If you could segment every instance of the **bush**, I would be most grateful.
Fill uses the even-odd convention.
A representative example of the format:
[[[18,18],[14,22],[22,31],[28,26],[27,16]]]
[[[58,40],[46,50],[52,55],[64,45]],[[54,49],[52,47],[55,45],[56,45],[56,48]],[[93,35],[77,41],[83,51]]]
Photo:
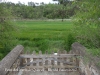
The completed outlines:
[[[0,61],[3,57],[3,54],[1,52],[0,55]]]
[[[35,45],[37,45],[35,46],[39,48],[39,50],[41,50],[44,54],[47,49],[48,49],[49,45],[49,41],[45,39],[43,40],[41,40],[37,41]]]
[[[65,41],[65,50],[67,50],[69,52],[71,50],[71,46],[75,41],[75,40],[74,36],[70,33]]]
[[[15,30],[14,29],[12,22],[10,20],[10,16],[11,18],[10,14],[11,14],[10,10],[8,10],[6,6],[2,3],[0,3],[0,46],[3,46],[1,47],[0,48],[0,59],[3,58],[7,53],[8,55],[8,51],[9,53],[14,44],[12,41],[14,38],[10,32],[11,31]]]

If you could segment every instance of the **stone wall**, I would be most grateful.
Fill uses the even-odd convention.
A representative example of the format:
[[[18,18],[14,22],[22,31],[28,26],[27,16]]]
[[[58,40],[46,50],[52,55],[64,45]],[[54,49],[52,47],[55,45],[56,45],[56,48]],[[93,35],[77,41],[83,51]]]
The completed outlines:
[[[4,70],[6,69],[10,69],[15,62],[18,58],[22,52],[24,48],[22,45],[17,45],[13,50],[12,49],[10,53],[9,53],[1,60],[0,65],[0,75],[5,75],[9,72]]]
[[[89,60],[86,64],[85,61],[85,59],[83,59],[88,57],[86,56],[88,56],[86,52],[86,48],[84,46],[77,42],[76,42],[72,44],[72,51],[71,49],[70,53],[79,54],[80,55],[79,62],[79,70],[81,75],[100,75],[100,69],[97,68],[93,62],[92,64]],[[92,60],[91,59],[91,61],[92,61]]]

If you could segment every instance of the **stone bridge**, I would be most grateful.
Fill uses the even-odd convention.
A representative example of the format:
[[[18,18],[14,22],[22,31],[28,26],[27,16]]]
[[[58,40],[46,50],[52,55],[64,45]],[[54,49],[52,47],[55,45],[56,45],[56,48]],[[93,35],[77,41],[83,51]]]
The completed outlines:
[[[52,52],[51,54],[48,54],[47,50],[45,54],[42,54],[41,50],[37,55],[35,51],[32,52],[32,53],[28,51],[29,52],[24,53],[24,47],[22,45],[18,45],[7,55],[1,60],[0,65],[0,75],[100,75],[99,70],[95,67],[96,66],[90,63],[90,62],[86,64],[84,62],[83,58],[84,58],[86,54],[85,49],[86,51],[86,48],[80,44],[76,42],[72,44],[72,49],[69,53],[65,51],[59,51],[56,53]]]

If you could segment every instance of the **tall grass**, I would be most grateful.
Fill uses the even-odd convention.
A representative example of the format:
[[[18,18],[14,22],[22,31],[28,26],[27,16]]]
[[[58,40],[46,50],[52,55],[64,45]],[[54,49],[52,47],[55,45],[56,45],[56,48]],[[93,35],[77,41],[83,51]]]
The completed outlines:
[[[63,50],[67,49],[65,50],[69,51],[71,44],[72,43],[73,43],[73,38],[75,37],[71,37],[74,35],[70,33],[74,32],[73,31],[74,27],[71,21],[66,21],[62,22],[58,21],[16,21],[16,24],[17,28],[16,32],[11,32],[18,40],[18,44],[22,44],[25,48],[26,50],[30,48],[31,48],[31,51],[36,50],[38,52],[39,50],[42,50],[43,53],[48,50],[49,53],[53,51],[57,52],[55,51],[59,50]],[[71,43],[69,42],[71,41]],[[65,43],[66,41],[66,45]],[[72,39],[72,41],[71,40]]]

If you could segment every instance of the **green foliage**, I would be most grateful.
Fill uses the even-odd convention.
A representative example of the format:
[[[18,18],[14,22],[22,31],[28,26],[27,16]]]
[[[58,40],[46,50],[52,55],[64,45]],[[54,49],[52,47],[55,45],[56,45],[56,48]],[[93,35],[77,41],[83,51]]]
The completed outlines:
[[[13,31],[13,27],[11,21],[10,23],[10,18],[13,17],[9,15],[11,15],[11,11],[7,9],[8,8],[4,5],[2,4],[4,3],[0,3],[0,59],[4,57],[10,50],[13,46],[14,44],[12,42],[13,38],[12,34],[11,34],[8,32]]]
[[[100,48],[97,49],[97,48],[92,49],[94,48],[90,49],[87,50],[87,51],[90,55],[95,57],[96,56],[100,57]]]
[[[64,18],[62,19],[67,18],[68,18],[74,15],[76,13],[74,13],[76,8],[74,8],[72,2],[70,3],[68,2],[67,6],[65,6],[57,4],[42,4],[38,6],[36,6],[36,4],[32,2],[31,3],[30,1],[28,6],[21,3],[13,4],[15,3],[8,2],[6,3],[1,3],[6,7],[7,7],[8,10],[12,10],[10,11],[12,15],[13,15],[15,19],[20,19],[18,18],[25,19],[43,19],[47,18],[52,19],[61,18],[59,19]]]
[[[45,52],[48,48],[49,44],[49,41],[45,39],[43,40],[37,40],[39,41],[35,42],[37,44],[35,44],[37,48],[38,46],[39,50],[41,50],[44,54]]]
[[[71,45],[76,41],[74,36],[71,32],[69,35],[68,33],[67,39],[65,41],[65,49],[69,52],[71,49]]]
[[[93,61],[93,63],[98,65],[99,66],[100,66],[98,62],[100,62],[100,60],[98,60],[100,57],[99,58],[100,54],[100,9],[99,11],[100,5],[100,1],[98,0],[81,0],[76,2],[77,4],[77,6],[79,10],[78,9],[76,16],[75,14],[75,19],[74,19],[76,27],[76,32],[75,32],[77,36],[76,37],[77,41],[82,43],[84,46],[88,48],[87,53],[88,53],[85,57],[85,61]]]
[[[3,57],[3,54],[1,52],[0,54],[0,59],[4,58]]]
[[[76,34],[78,34],[77,37],[78,37],[78,41],[82,43],[89,48],[93,47],[98,48],[100,47],[100,43],[99,39],[100,35],[99,37],[100,34],[99,31],[100,31],[99,27],[100,29],[99,23],[100,25],[100,20],[99,19],[100,15],[99,10],[100,12],[99,7],[99,5],[100,1],[96,0],[91,0],[93,1],[87,0],[84,0],[77,2],[79,10],[75,16],[75,19],[74,19],[76,26]],[[77,31],[80,30],[81,29],[81,31]]]

